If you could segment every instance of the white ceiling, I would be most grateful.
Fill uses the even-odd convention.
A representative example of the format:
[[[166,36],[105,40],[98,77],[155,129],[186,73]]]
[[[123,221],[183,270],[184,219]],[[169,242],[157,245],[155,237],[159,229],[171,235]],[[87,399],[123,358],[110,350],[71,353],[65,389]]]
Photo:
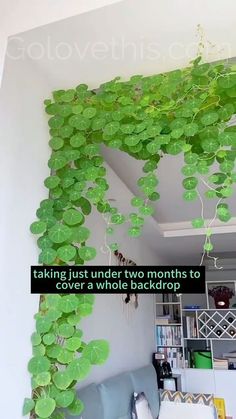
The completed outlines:
[[[79,82],[87,82],[93,88],[106,80],[118,75],[126,78],[134,74],[151,74],[185,66],[197,54],[199,41],[203,41],[205,45],[204,55],[207,61],[211,61],[236,56],[236,4],[234,0],[191,0],[191,6],[189,0],[149,0],[145,2],[141,0],[124,0],[113,5],[47,25],[9,38],[9,48],[13,58],[30,55],[35,65],[40,66],[50,80],[53,88],[73,86]]]
[[[27,59],[45,78],[50,87],[48,94],[55,89],[72,87],[80,83],[86,83],[92,88],[118,75],[125,79],[134,74],[153,74],[185,66],[198,52],[199,38],[205,43],[204,57],[207,62],[236,56],[236,4],[234,0],[191,0],[150,0],[146,2],[139,0],[125,0],[108,7],[53,23],[28,31],[9,39],[8,52],[9,59],[19,62]],[[172,263],[183,263],[191,255],[191,263],[199,263],[203,240],[203,236],[193,237],[160,239],[157,223],[166,223],[186,221],[199,216],[201,209],[200,202],[183,204],[182,193],[181,158],[166,157],[160,162],[159,169],[160,182],[158,189],[161,194],[161,199],[156,205],[155,221],[146,228],[145,233],[153,247],[164,256],[171,255]],[[116,173],[133,193],[137,193],[136,181],[142,174],[142,164],[120,152],[103,148],[103,152],[106,159]],[[235,249],[235,234],[219,235],[215,237],[216,252],[231,251]],[[214,214],[214,207],[212,203],[205,206],[205,217],[212,218]],[[236,198],[231,203],[236,215]]]
[[[10,36],[53,22],[86,12],[101,7],[121,1],[122,0],[69,0],[71,1],[63,0],[41,0],[40,2],[36,0],[1,0],[0,3],[0,83],[1,85],[1,80],[7,43],[7,38]]]

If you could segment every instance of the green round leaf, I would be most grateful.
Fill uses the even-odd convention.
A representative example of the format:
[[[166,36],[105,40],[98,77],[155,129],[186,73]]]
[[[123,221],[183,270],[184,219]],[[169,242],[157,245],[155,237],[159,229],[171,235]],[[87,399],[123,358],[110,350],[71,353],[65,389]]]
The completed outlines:
[[[161,146],[160,142],[158,140],[155,140],[151,141],[151,142],[147,144],[146,148],[149,153],[153,155],[154,154],[155,154],[160,150]]]
[[[50,366],[51,365],[49,359],[43,356],[37,356],[32,358],[31,359],[28,364],[28,371],[33,375],[37,375],[42,372],[46,372],[49,370]]]
[[[194,218],[196,219],[192,220],[192,226],[195,228],[203,228],[204,226],[204,219],[202,218]]]
[[[195,173],[197,168],[196,167],[195,165],[186,165],[182,168],[181,172],[182,170],[183,175],[187,176],[191,176]]]
[[[47,333],[49,334],[45,334],[43,337],[43,341],[45,345],[51,345],[55,342],[56,338],[56,336],[52,333]]]
[[[39,256],[39,262],[46,265],[50,265],[53,264],[57,256],[57,252],[54,249],[50,248],[46,248],[44,249],[43,249]]]
[[[78,300],[76,296],[74,295],[66,295],[62,297],[58,305],[58,306],[64,314],[65,313],[70,313],[78,308]]]
[[[58,407],[66,408],[67,407],[72,404],[73,400],[74,400],[75,396],[74,392],[71,390],[67,390],[61,392],[56,395],[55,400]]]
[[[77,129],[83,131],[87,130],[90,126],[90,119],[86,117],[79,114],[77,115],[73,115],[75,116],[70,117],[69,121],[69,125],[73,126],[72,127]]]
[[[96,253],[97,253],[95,248],[86,246],[84,246],[79,248],[78,252],[81,259],[87,261],[94,259],[96,257]]]
[[[182,151],[182,147],[183,145],[181,141],[174,141],[176,142],[172,142],[167,145],[167,149],[166,147],[168,153],[172,155],[176,155],[180,153]]]
[[[69,350],[70,351],[75,351],[80,348],[81,344],[81,339],[77,337],[73,337],[68,339],[67,339],[65,343],[65,348]]]
[[[48,123],[50,127],[51,128],[56,129],[60,128],[63,124],[64,122],[64,118],[58,115],[57,115],[50,118]]]
[[[34,400],[27,398],[25,398],[24,401],[22,415],[24,416],[29,414],[34,408],[35,404]]]
[[[71,235],[71,231],[69,227],[65,225],[59,224],[54,225],[49,231],[49,236],[50,240],[54,243],[61,243],[67,240]]]
[[[233,171],[234,167],[234,162],[229,160],[226,161],[225,161],[221,164],[220,165],[220,170],[224,173],[228,173],[232,171]]]
[[[82,304],[80,304],[78,308],[78,311],[81,316],[84,317],[89,315],[92,314],[93,308],[94,307],[90,304],[86,303]]]
[[[59,336],[66,338],[68,338],[72,336],[74,332],[75,329],[74,328],[72,325],[66,323],[62,323],[58,328],[58,332]]]
[[[221,88],[228,89],[229,89],[235,86],[236,84],[236,79],[235,74],[225,74],[218,79],[218,84]]]
[[[69,364],[71,363],[74,357],[74,352],[68,351],[67,349],[63,348],[62,347],[59,353],[58,352],[57,359],[59,363],[60,361],[60,364]]]
[[[41,337],[39,333],[34,332],[31,336],[31,342],[33,346],[36,346],[40,344],[41,342]]]
[[[78,400],[78,399],[74,401],[68,408],[68,409],[71,414],[76,416],[81,414],[82,413],[84,409],[84,405],[81,400]]]
[[[195,189],[198,183],[198,181],[196,177],[188,177],[184,179],[182,183],[184,188],[187,190],[191,190]]]
[[[195,200],[198,196],[196,191],[194,190],[189,190],[185,192],[184,191],[183,198],[183,199],[187,201],[191,201]]]
[[[143,206],[139,207],[139,212],[143,215],[145,216],[149,216],[153,214],[154,212],[154,208],[148,205]]]
[[[73,379],[70,376],[69,372],[67,370],[63,371],[59,371],[53,374],[53,381],[56,387],[61,390],[66,390],[70,385]]]
[[[52,414],[55,409],[56,405],[55,401],[51,398],[47,397],[39,399],[36,401],[35,410],[36,414],[41,418],[46,418],[46,419]]]
[[[48,164],[49,168],[51,169],[58,170],[62,168],[67,164],[67,160],[65,156],[58,151],[59,152],[55,152],[53,156],[49,159]]]
[[[196,133],[197,133],[199,129],[197,124],[195,123],[192,123],[185,125],[184,130],[184,134],[188,137],[190,137],[196,135]]]
[[[79,148],[80,147],[86,143],[86,139],[85,136],[80,133],[78,133],[76,134],[70,138],[70,142],[71,146],[75,148]]]
[[[143,205],[144,204],[144,200],[142,198],[138,197],[134,197],[133,199],[132,197],[131,204],[131,205],[135,207],[139,207]]]
[[[108,357],[109,353],[109,345],[107,341],[103,340],[93,340],[86,346],[83,352],[83,357],[89,360],[89,362],[93,365],[100,365],[104,364]]]
[[[206,113],[202,116],[200,120],[201,120],[201,123],[205,126],[211,125],[215,123],[215,121],[216,123],[219,117],[217,112],[209,112],[207,113]]]
[[[37,375],[36,375],[35,379],[38,386],[46,386],[50,384],[51,378],[51,374],[48,372],[42,372]]]
[[[68,372],[70,376],[71,376],[73,380],[80,381],[84,380],[87,377],[91,370],[91,364],[90,359],[88,359],[88,357],[81,356],[83,357],[76,359],[72,361],[68,367]]]
[[[87,228],[83,226],[78,226],[80,227],[76,227],[73,232],[73,241],[77,243],[82,243],[86,241],[87,241],[90,236],[90,230]]]
[[[195,153],[187,152],[184,157],[185,163],[189,165],[192,165],[197,163],[198,162],[198,158],[199,158],[197,154]]]
[[[87,118],[89,118],[89,119],[94,117],[95,116],[97,112],[96,108],[89,107],[85,109],[84,108],[83,115],[84,116]]]
[[[49,140],[49,144],[52,149],[56,151],[62,148],[64,144],[64,142],[62,138],[58,137],[52,137],[50,141]]]
[[[76,249],[74,246],[70,245],[66,245],[61,247],[57,250],[57,255],[59,259],[65,262],[68,262],[74,259],[76,255]]]
[[[69,209],[63,213],[63,219],[67,225],[72,226],[81,223],[81,222],[83,219],[83,215],[77,210],[73,209]]]
[[[30,229],[31,233],[36,234],[41,234],[45,232],[47,226],[45,222],[43,221],[36,221],[31,224]]]
[[[46,352],[46,348],[45,347],[43,344],[40,344],[36,346],[33,346],[32,354],[34,357],[43,356],[44,356]]]
[[[114,121],[109,123],[104,127],[104,134],[111,136],[115,134],[119,130],[120,126],[120,123],[118,121]]]
[[[208,153],[215,153],[219,148],[219,144],[217,140],[215,139],[204,139],[206,140],[202,140],[201,145],[204,151]]]
[[[129,236],[134,237],[139,237],[141,234],[141,229],[138,227],[131,227],[128,231]]]
[[[48,320],[46,316],[40,316],[40,317],[36,319],[36,329],[38,333],[47,333],[50,329],[52,325],[52,322]]]
[[[60,178],[57,176],[50,176],[45,179],[44,184],[48,189],[52,189],[56,188],[59,184],[60,182]]]
[[[213,247],[212,243],[208,242],[210,243],[206,243],[204,246],[204,250],[208,252],[213,250]]]

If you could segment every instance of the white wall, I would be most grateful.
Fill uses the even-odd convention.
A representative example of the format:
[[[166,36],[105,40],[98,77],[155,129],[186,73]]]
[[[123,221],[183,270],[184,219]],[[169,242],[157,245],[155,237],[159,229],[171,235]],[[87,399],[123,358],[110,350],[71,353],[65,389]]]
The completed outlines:
[[[139,295],[139,306],[137,310],[127,306],[122,301],[122,296],[120,295],[97,295],[94,311],[93,315],[83,320],[81,329],[85,330],[85,340],[100,338],[105,338],[110,342],[111,350],[110,356],[108,362],[102,367],[94,367],[92,373],[86,382],[99,381],[106,377],[111,376],[123,371],[145,365],[151,362],[151,355],[155,348],[154,323],[154,306],[153,295]],[[150,265],[161,264],[161,260],[143,239],[133,239],[128,237],[127,228],[118,226],[118,232],[114,238],[120,245],[120,249],[123,254],[134,261],[139,265]],[[127,207],[132,195],[110,169],[109,171],[109,182],[111,186],[109,194],[109,198],[117,198],[117,204],[120,210],[127,211]],[[96,223],[96,232],[90,242],[95,245],[98,249],[104,244],[104,223],[99,215],[94,214],[87,224],[94,232],[94,226]],[[108,256],[100,253],[94,262],[97,264],[108,264]]]
[[[38,203],[47,194],[42,185],[43,178],[47,176],[48,171],[47,164],[48,149],[47,142],[47,125],[43,112],[42,101],[48,88],[45,80],[32,68],[30,63],[26,62],[20,67],[6,67],[6,71],[0,101],[0,111],[1,139],[0,143],[1,167],[1,184],[0,188],[1,200],[1,264],[1,286],[2,300],[0,305],[1,341],[0,349],[2,385],[0,407],[2,417],[17,419],[21,417],[22,403],[24,397],[30,396],[30,383],[27,371],[27,363],[31,356],[30,336],[34,328],[33,314],[37,311],[38,303],[38,296],[30,295],[30,265],[37,261],[37,250],[28,228],[34,218]]]
[[[82,330],[85,330],[85,341],[90,339],[103,338],[107,339],[110,344],[110,357],[104,366],[99,366],[93,367],[93,370],[88,379],[82,385],[92,382],[99,382],[105,378],[126,370],[130,370],[136,368],[146,365],[151,362],[151,354],[155,351],[154,330],[154,322],[153,295],[139,295],[139,306],[136,310],[128,306],[122,302],[122,295],[97,295],[95,307],[93,315],[82,322]]]
[[[1,80],[5,54],[7,45],[7,38],[12,35],[53,22],[75,15],[79,14],[120,1],[122,0],[70,0],[69,2],[66,0],[42,0],[39,2],[36,0],[11,0],[11,3],[7,0],[2,0],[0,7],[1,12],[0,15],[0,83],[1,85]]]

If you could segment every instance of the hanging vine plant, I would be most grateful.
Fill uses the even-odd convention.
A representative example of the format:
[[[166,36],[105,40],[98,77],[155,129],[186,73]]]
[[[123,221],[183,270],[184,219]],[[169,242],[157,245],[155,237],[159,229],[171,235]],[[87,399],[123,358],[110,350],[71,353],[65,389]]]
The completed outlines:
[[[236,181],[234,169],[236,154],[236,128],[229,123],[236,110],[236,69],[226,64],[202,64],[198,57],[189,68],[146,77],[137,75],[125,82],[117,78],[100,86],[98,90],[89,90],[87,85],[81,84],[74,89],[53,91],[53,99],[45,100],[46,112],[50,115],[49,124],[51,138],[49,142],[52,152],[48,164],[51,174],[43,181],[49,192],[49,198],[41,202],[36,214],[38,219],[31,226],[31,232],[39,236],[37,243],[40,250],[39,263],[47,265],[83,264],[95,258],[97,250],[89,244],[90,232],[84,223],[94,205],[107,221],[107,236],[112,236],[115,226],[128,222],[128,235],[139,238],[146,217],[155,213],[151,203],[161,198],[156,190],[158,183],[157,171],[160,158],[168,155],[184,155],[183,177],[183,201],[216,199],[216,217],[223,222],[230,221],[231,215],[227,200],[233,193],[233,185]],[[33,398],[25,400],[24,414],[31,412],[32,417],[58,419],[65,418],[61,408],[68,408],[70,414],[79,415],[83,409],[82,403],[76,398],[75,385],[89,374],[91,365],[105,363],[109,350],[107,342],[100,340],[87,343],[82,342],[82,331],[76,327],[84,315],[91,315],[94,297],[86,295],[46,295],[41,300],[39,312],[36,316],[36,332],[32,335],[33,355],[27,368],[32,375]],[[133,210],[127,218],[105,198],[109,186],[106,179],[106,171],[100,151],[100,144],[128,153],[133,158],[144,161],[143,176],[138,179],[141,194],[132,199]],[[206,229],[204,252],[209,254],[213,248],[210,226],[204,219],[203,212],[192,221],[193,227]],[[207,187],[206,196],[201,196],[198,187],[202,181]],[[111,252],[116,251],[119,246],[111,239],[108,245]]]

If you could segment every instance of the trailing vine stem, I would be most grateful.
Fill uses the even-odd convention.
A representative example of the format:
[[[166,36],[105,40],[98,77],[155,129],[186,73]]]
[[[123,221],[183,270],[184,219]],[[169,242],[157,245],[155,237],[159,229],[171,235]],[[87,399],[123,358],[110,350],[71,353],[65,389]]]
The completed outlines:
[[[160,159],[168,155],[174,156],[183,155],[183,198],[187,205],[199,198],[198,187],[202,175],[207,176],[208,189],[200,200],[212,199],[215,206],[215,219],[225,222],[230,221],[231,215],[227,199],[233,195],[236,178],[234,168],[236,156],[236,128],[230,123],[236,112],[236,72],[232,66],[216,63],[210,64],[201,62],[201,57],[197,57],[188,68],[150,76],[135,75],[123,83],[119,77],[101,85],[97,90],[90,90],[87,85],[81,84],[74,89],[54,91],[52,99],[45,100],[46,113],[50,116],[49,122],[50,144],[52,151],[48,164],[50,174],[43,183],[49,191],[49,198],[42,201],[36,212],[37,219],[32,223],[30,229],[37,237],[37,243],[40,250],[39,263],[47,265],[83,265],[97,257],[97,249],[90,245],[91,232],[85,224],[93,206],[108,222],[105,238],[105,246],[112,253],[119,247],[112,237],[118,225],[127,224],[128,235],[134,238],[140,237],[146,217],[154,215],[155,209],[152,204],[159,200],[157,171]],[[67,409],[69,413],[79,416],[83,409],[83,405],[76,395],[75,388],[77,381],[81,381],[89,375],[93,364],[101,365],[108,358],[109,346],[107,342],[99,339],[87,343],[82,340],[83,333],[79,328],[81,319],[93,312],[94,296],[82,294],[55,295],[44,295],[40,303],[39,311],[35,316],[36,330],[32,335],[33,356],[29,362],[28,369],[32,377],[32,398],[25,399],[23,413],[35,419],[40,418],[62,419],[66,416],[60,409]],[[131,212],[125,215],[105,197],[109,186],[106,176],[106,170],[100,148],[100,144],[119,150],[144,163],[142,176],[136,181],[141,192],[131,199]],[[202,211],[201,216],[193,219],[192,224],[194,228],[204,228],[205,222]],[[209,256],[213,246],[208,233],[203,248],[203,253]],[[175,176],[170,167],[169,174],[175,182]]]

